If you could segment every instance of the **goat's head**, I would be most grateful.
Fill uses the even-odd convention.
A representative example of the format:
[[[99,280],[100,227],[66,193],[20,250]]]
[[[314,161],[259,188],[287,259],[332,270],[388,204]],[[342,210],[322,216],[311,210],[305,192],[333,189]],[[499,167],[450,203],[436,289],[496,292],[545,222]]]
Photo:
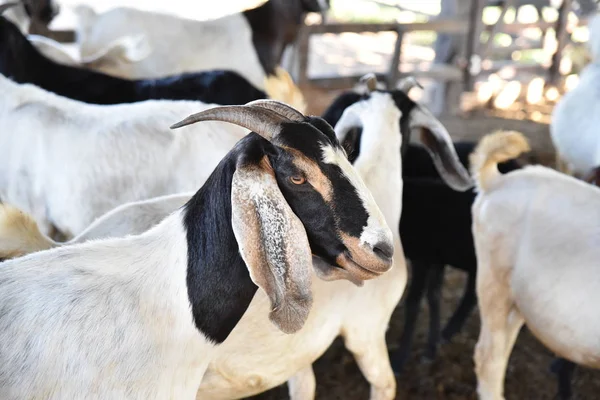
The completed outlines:
[[[172,127],[176,128],[200,121],[218,120],[237,124],[253,131],[260,136],[252,135],[241,140],[233,151],[237,153],[236,169],[232,182],[232,225],[240,251],[254,282],[269,295],[273,308],[271,318],[284,332],[293,332],[301,327],[308,314],[310,304],[310,270],[311,261],[317,275],[324,280],[347,279],[359,285],[365,280],[374,278],[389,270],[392,265],[393,248],[392,233],[368,189],[350,163],[331,126],[319,117],[307,117],[285,104],[267,100],[259,100],[243,106],[228,106],[212,108],[191,116]]]
[[[21,0],[27,14],[32,20],[35,20],[45,25],[49,24],[59,12],[59,5],[53,0]]]
[[[328,10],[330,7],[330,0],[300,0],[302,7],[305,12],[322,12]]]
[[[419,84],[412,77],[400,82],[398,89],[390,91],[375,89],[376,85],[372,82],[364,82],[368,89],[364,93],[348,92],[338,97],[326,111],[323,116],[332,126],[342,122],[343,126],[335,129],[344,139],[346,148],[350,150],[352,162],[359,156],[361,141],[361,130],[365,119],[358,116],[356,107],[349,107],[356,103],[366,101],[372,97],[384,95],[391,98],[400,112],[400,133],[402,137],[402,147],[403,153],[410,140],[411,131],[417,130],[421,134],[420,138],[430,154],[438,171],[447,184],[456,190],[463,191],[467,190],[473,186],[473,182],[456,154],[449,133],[437,118],[425,107],[411,100],[407,93],[410,89]]]

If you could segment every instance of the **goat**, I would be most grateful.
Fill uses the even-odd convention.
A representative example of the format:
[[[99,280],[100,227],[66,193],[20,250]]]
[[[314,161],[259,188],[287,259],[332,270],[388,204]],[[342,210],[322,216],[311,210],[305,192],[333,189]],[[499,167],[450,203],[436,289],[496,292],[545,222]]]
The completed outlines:
[[[474,356],[478,383],[478,394],[481,399],[503,399],[503,382],[510,353],[523,323],[545,345],[558,355],[576,363],[599,368],[600,350],[597,341],[600,331],[597,321],[595,304],[589,297],[596,292],[600,277],[596,271],[600,252],[600,189],[545,167],[531,166],[503,175],[499,174],[496,167],[498,163],[515,157],[530,148],[522,134],[514,132],[499,132],[483,138],[471,158],[472,173],[476,180],[478,194],[472,208],[474,241],[478,263],[477,292],[481,323],[481,329]]]
[[[172,126],[176,128],[203,121],[222,121],[240,125],[254,132],[239,141],[223,159],[200,190],[181,208],[144,234],[117,239],[107,239],[40,252],[4,263],[0,271],[0,297],[3,310],[0,317],[4,340],[0,341],[0,396],[4,399],[50,397],[58,399],[85,398],[193,398],[208,363],[242,317],[259,287],[270,298],[269,317],[278,330],[294,334],[305,324],[312,303],[310,266],[314,257],[320,257],[319,271],[330,279],[347,277],[357,283],[377,277],[392,268],[392,234],[372,196],[344,154],[332,128],[321,119],[306,116],[286,106],[261,103],[251,106],[218,107],[197,113]]]
[[[374,397],[393,398],[395,394],[395,382],[388,360],[384,337],[389,318],[401,295],[406,279],[406,269],[396,233],[394,243],[396,250],[395,268],[386,275],[387,279],[378,279],[359,290],[343,283],[327,285],[313,280],[314,306],[306,326],[292,337],[283,337],[264,324],[260,315],[267,304],[264,297],[259,294],[230,337],[220,348],[218,359],[211,364],[197,398],[237,398],[260,392],[290,379],[290,391],[293,398],[314,396],[314,377],[310,364],[323,353],[338,334],[345,336],[347,345],[356,356],[365,375],[372,385]],[[386,220],[398,223],[400,212],[401,181],[399,120],[407,121],[407,126],[416,125],[430,132],[424,134],[429,145],[440,151],[445,166],[449,166],[449,174],[460,174],[454,182],[460,181],[462,174],[457,160],[452,158],[452,153],[444,153],[447,134],[436,120],[431,120],[426,110],[412,102],[400,93],[373,93],[347,110],[336,129],[345,146],[351,149],[362,148],[355,162],[356,167],[382,207]],[[189,195],[182,194],[159,200],[170,205],[155,213],[156,218],[147,227],[162,219],[169,208],[186,201]],[[135,216],[142,214],[139,203],[130,205],[127,212],[111,212],[113,217],[120,213],[123,221],[146,220]],[[99,225],[113,225],[108,215],[96,221],[86,232],[108,232]],[[362,123],[365,131],[361,136],[349,136],[347,128]],[[280,354],[284,347],[291,358],[282,359]],[[400,117],[399,105],[410,115]],[[252,362],[253,371],[249,372],[245,366]],[[357,309],[369,309],[368,313],[357,313]],[[398,174],[389,174],[390,170],[398,169]],[[249,341],[253,343],[252,348],[248,348]],[[97,237],[92,235],[88,239]]]
[[[214,107],[198,102],[157,100],[128,104],[103,106],[86,104],[60,97],[31,85],[19,85],[0,75],[0,90],[3,95],[0,99],[0,198],[34,216],[44,233],[49,233],[51,225],[69,238],[81,232],[96,218],[123,203],[193,190],[201,185],[221,159],[246,132],[243,128],[212,123],[189,127],[177,132],[167,130],[170,121],[191,113],[195,110]]]
[[[577,175],[581,176],[594,168],[600,167],[600,136],[597,132],[598,119],[600,114],[600,95],[595,89],[596,83],[600,77],[600,66],[598,62],[600,58],[600,15],[596,15],[589,20],[588,26],[590,34],[587,45],[592,57],[593,61],[584,68],[580,75],[580,80],[577,86],[563,96],[553,110],[550,128],[551,137],[559,157],[566,162],[570,170]]]
[[[266,94],[253,86],[244,78],[235,72],[221,70],[184,74],[160,79],[132,80],[113,77],[96,71],[60,64],[43,56],[11,22],[1,16],[3,5],[0,9],[0,73],[19,83],[31,83],[56,94],[89,103],[104,104],[130,103],[152,99],[197,100],[202,102],[228,105],[235,104],[244,104],[254,100],[266,98]]]
[[[87,6],[78,6],[75,10],[78,17],[77,40],[84,57],[94,54],[111,42],[121,37],[143,34],[151,48],[151,54],[138,62],[133,63],[126,61],[115,60],[115,65],[103,71],[112,75],[128,78],[156,78],[169,75],[218,69],[227,69],[239,73],[259,89],[263,89],[265,76],[274,74],[286,46],[294,42],[307,12],[318,12],[329,7],[329,0],[269,0],[259,7],[211,21],[199,21],[184,19],[169,15],[121,7],[99,15]]]
[[[395,397],[395,380],[389,362],[385,340],[385,334],[390,316],[401,296],[406,280],[406,268],[398,235],[394,233],[395,266],[386,276],[368,283],[360,290],[346,283],[325,286],[318,281],[313,281],[314,306],[303,329],[292,336],[283,337],[261,322],[259,316],[266,304],[258,295],[209,368],[199,389],[197,399],[229,399],[246,397],[279,385],[287,380],[292,399],[314,398],[315,380],[311,365],[329,346],[338,334],[343,336],[346,346],[354,355],[365,377],[371,385],[372,398],[391,399]],[[398,224],[401,210],[401,174],[400,149],[403,138],[399,133],[401,120],[406,120],[409,126],[418,121],[434,154],[446,161],[442,164],[449,169],[442,176],[454,176],[453,183],[464,188],[470,185],[453,152],[447,152],[448,134],[426,109],[410,100],[404,92],[378,92],[367,94],[364,99],[348,107],[335,127],[336,133],[349,152],[350,158],[370,189],[383,212],[389,225]],[[360,136],[350,135],[351,128],[361,126],[363,131]],[[283,351],[290,357],[280,357]],[[247,365],[254,366],[250,372]]]
[[[434,360],[440,336],[440,298],[445,266],[448,265],[466,272],[468,277],[464,292],[459,305],[448,322],[440,337],[447,341],[460,331],[476,302],[475,288],[476,272],[476,260],[471,228],[471,207],[476,195],[473,189],[462,192],[453,190],[442,181],[428,153],[423,147],[411,144],[402,158],[403,183],[402,208],[402,215],[399,227],[401,241],[406,258],[410,260],[412,274],[405,302],[405,320],[403,333],[399,343],[399,349],[391,354],[392,367],[396,373],[400,373],[408,359],[423,294],[427,292],[427,298],[429,309],[429,331],[425,356]],[[475,148],[476,142],[458,142],[453,145],[462,164],[468,169],[468,157]],[[506,172],[520,168],[516,162],[511,160],[501,165],[501,171]]]

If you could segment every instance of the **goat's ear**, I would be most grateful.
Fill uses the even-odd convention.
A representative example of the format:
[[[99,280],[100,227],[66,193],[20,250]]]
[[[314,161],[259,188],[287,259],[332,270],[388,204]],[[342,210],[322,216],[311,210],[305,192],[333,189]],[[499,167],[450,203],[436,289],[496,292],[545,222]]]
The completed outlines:
[[[425,146],[432,158],[435,166],[443,180],[453,189],[459,191],[465,191],[473,187],[474,182],[460,161],[457,155],[450,136],[446,129],[436,117],[427,109],[417,104],[410,113],[409,122],[411,129],[419,129],[421,133],[421,141]]]
[[[278,187],[274,172],[266,156],[257,164],[238,165],[232,181],[232,226],[242,257],[248,268],[251,278],[255,284],[265,291],[271,302],[270,320],[284,333],[294,333],[302,327],[308,316],[312,304],[311,281],[312,256],[304,226],[291,209]]]

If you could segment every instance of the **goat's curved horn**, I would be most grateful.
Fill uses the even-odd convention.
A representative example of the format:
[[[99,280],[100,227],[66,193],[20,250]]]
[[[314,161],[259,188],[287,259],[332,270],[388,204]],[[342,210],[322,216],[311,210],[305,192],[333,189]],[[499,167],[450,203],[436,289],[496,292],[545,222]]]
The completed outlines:
[[[405,93],[408,93],[412,88],[416,86],[422,89],[423,89],[423,86],[418,82],[414,76],[409,76],[399,81],[397,88]]]
[[[359,79],[359,83],[366,85],[368,92],[372,92],[376,90],[377,86],[377,78],[375,74],[376,73],[369,73],[364,75]]]
[[[237,105],[235,106],[224,106],[212,108],[189,116],[183,120],[171,126],[171,130],[203,121],[219,121],[228,122],[248,129],[258,134],[264,138],[270,140],[281,132],[281,124],[285,122],[291,122],[288,118],[268,109],[243,105]]]
[[[0,5],[0,15],[2,15],[6,10],[19,5],[23,3],[16,1],[18,2],[10,2]]]
[[[300,112],[294,108],[284,103],[279,101],[269,100],[265,100],[261,99],[250,102],[245,105],[250,106],[258,107],[270,110],[282,115],[293,121],[298,122],[302,122],[305,120],[305,116]]]

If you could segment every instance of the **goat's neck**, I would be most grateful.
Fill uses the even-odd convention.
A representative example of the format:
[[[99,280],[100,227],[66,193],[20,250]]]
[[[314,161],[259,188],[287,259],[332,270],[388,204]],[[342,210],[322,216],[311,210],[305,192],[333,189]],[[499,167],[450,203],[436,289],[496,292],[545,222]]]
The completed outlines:
[[[218,343],[224,341],[245,312],[257,289],[251,280],[246,266],[241,257],[231,224],[231,185],[235,168],[235,157],[230,153],[218,166],[203,186],[182,209],[183,222],[187,237],[188,257],[187,282],[188,294],[196,327],[210,339]]]

